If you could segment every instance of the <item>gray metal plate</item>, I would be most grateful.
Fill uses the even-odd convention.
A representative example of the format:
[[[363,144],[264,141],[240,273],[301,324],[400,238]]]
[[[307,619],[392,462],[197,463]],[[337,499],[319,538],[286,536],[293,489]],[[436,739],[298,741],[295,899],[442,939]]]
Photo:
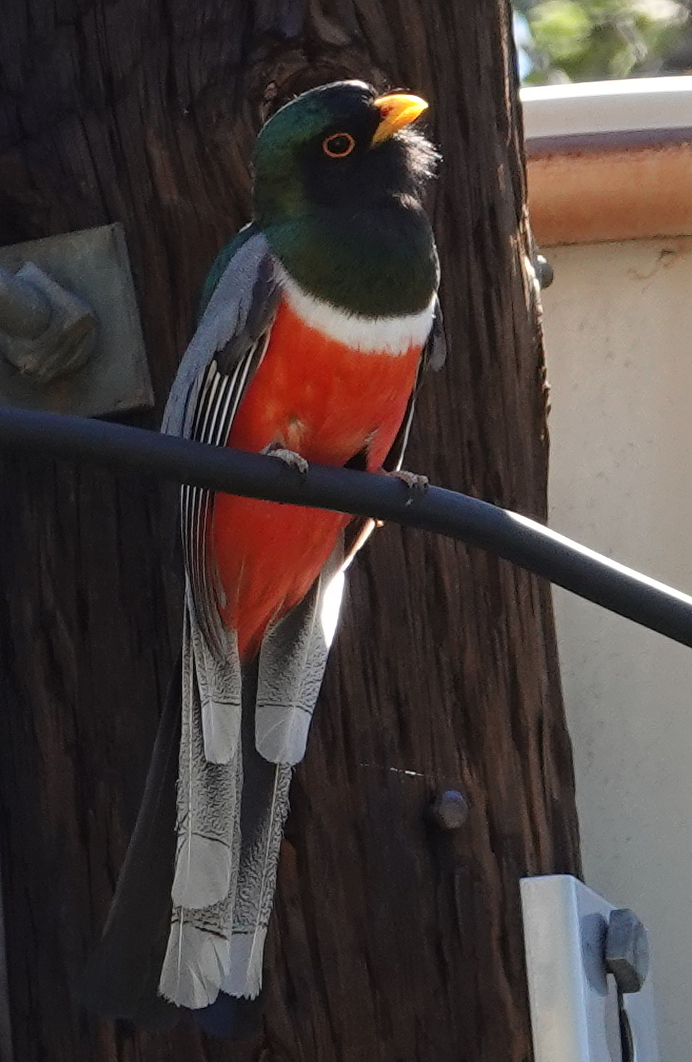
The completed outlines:
[[[82,298],[92,309],[100,323],[95,353],[84,367],[45,386],[38,386],[0,358],[0,403],[26,408],[88,416],[104,416],[153,407],[153,397],[130,266],[122,226],[114,224],[0,248],[0,264],[15,273],[26,261],[33,262],[64,287]]]
[[[570,875],[553,875],[522,879],[521,886],[527,968],[535,1062],[623,1062],[614,978],[606,973],[604,966],[604,940],[609,916],[614,907]],[[659,1062],[653,1002],[652,975],[650,971],[641,992],[623,996],[635,1046],[634,1062]]]

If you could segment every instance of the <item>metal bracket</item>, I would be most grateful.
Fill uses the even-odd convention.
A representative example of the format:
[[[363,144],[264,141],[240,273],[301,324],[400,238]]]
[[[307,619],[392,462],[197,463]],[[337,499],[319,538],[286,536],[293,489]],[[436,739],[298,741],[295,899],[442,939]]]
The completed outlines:
[[[153,396],[122,225],[115,224],[0,248],[0,404],[87,416],[103,416],[153,407]]]
[[[652,978],[648,974],[648,951],[644,927],[629,910],[615,908],[570,875],[553,875],[521,879],[521,888],[527,968],[535,1062],[659,1062],[653,1004]]]

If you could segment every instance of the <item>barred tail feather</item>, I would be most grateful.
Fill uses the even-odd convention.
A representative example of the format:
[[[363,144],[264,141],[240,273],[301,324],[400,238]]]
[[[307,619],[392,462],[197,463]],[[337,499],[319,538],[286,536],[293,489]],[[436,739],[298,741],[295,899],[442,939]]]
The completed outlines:
[[[242,781],[242,764],[238,748],[233,759],[227,764],[209,763],[205,757],[201,706],[190,627],[191,622],[188,614],[185,619],[183,641],[183,704],[179,764],[177,808],[177,850],[172,895],[175,908],[199,910],[210,907],[226,899],[233,890],[239,840],[240,796]]]
[[[292,771],[290,765],[275,765],[265,760],[256,750],[252,711],[244,717],[242,733],[243,759],[243,800],[241,820],[242,842],[230,950],[229,971],[222,984],[221,989],[230,995],[254,998],[261,990],[264,943],[273,905],[277,868],[284,825],[289,810],[289,793]]]
[[[222,991],[232,996],[254,999],[258,996],[262,986],[262,969],[264,946],[267,930],[267,925],[256,926],[253,932],[234,932],[231,938],[229,957],[229,972],[222,982]]]
[[[193,910],[199,910],[212,906],[228,895],[231,885],[232,867],[228,844],[193,835],[180,845],[171,893],[173,904],[177,907]]]
[[[195,1010],[209,1005],[215,1001],[224,977],[229,973],[230,953],[230,940],[232,932],[241,842],[240,831],[240,791],[242,784],[242,758],[239,751],[231,766],[208,765],[210,772],[234,773],[233,785],[236,791],[232,806],[233,821],[228,824],[228,862],[224,853],[222,863],[223,871],[230,867],[224,894],[219,901],[202,907],[186,907],[177,903],[172,913],[168,942],[159,980],[159,992],[167,1001]],[[203,862],[194,869],[195,898],[198,902],[206,895],[213,895],[215,890],[205,883],[205,874],[210,875],[216,887],[219,879],[214,877],[218,869]],[[199,857],[201,849],[200,839],[196,838],[185,853],[193,860]],[[187,894],[191,894],[191,885],[188,881]]]
[[[210,763],[225,764],[232,760],[238,747],[242,712],[242,678],[236,633],[218,625],[217,639],[223,651],[222,658],[210,648],[206,639],[197,624],[188,593],[188,611],[190,618],[190,640],[202,716],[202,729],[205,759]]]
[[[256,746],[261,755],[272,763],[296,764],[304,757],[310,723],[321,685],[341,599],[340,588],[344,585],[340,575],[343,558],[343,540],[341,535],[333,553],[307,596],[283,618],[269,629],[263,640],[260,652],[256,710]],[[329,605],[330,616],[325,615],[325,603]]]
[[[243,843],[230,952],[230,972],[221,985],[222,990],[231,995],[255,998],[261,989],[264,943],[272,910],[283,830],[289,807],[289,792],[292,773],[292,767],[260,763],[260,776],[266,783],[273,773],[273,783],[264,805],[257,809],[249,809],[245,820],[252,829],[247,839],[243,829]]]
[[[185,910],[176,910],[159,981],[159,992],[169,1002],[195,1010],[207,1006],[216,1000],[220,985],[228,968],[229,956],[229,943],[226,937],[199,927],[185,920]]]
[[[235,641],[226,666],[210,651],[189,607],[186,613],[183,644],[183,704],[178,781],[177,854],[172,893],[174,909],[169,940],[158,989],[167,1000],[198,1010],[214,1002],[220,990],[237,997],[255,998],[261,989],[264,944],[272,908],[283,828],[288,811],[292,764],[303,757],[311,715],[319,692],[330,642],[330,626],[322,615],[323,602],[340,571],[343,553],[341,540],[308,597],[266,634],[257,662],[241,671]],[[210,762],[210,747],[217,759]]]

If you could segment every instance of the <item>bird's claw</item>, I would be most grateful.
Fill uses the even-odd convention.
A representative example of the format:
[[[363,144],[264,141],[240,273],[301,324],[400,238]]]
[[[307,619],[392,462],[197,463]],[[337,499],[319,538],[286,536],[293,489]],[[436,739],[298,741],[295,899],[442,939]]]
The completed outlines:
[[[396,470],[387,473],[390,477],[398,479],[408,487],[409,495],[406,504],[410,504],[416,496],[420,496],[426,492],[429,486],[429,479],[424,475],[414,473],[404,470]]]
[[[260,451],[264,454],[277,458],[282,461],[289,467],[304,475],[307,473],[309,466],[308,461],[299,454],[293,451],[281,447],[276,444],[271,444]]]

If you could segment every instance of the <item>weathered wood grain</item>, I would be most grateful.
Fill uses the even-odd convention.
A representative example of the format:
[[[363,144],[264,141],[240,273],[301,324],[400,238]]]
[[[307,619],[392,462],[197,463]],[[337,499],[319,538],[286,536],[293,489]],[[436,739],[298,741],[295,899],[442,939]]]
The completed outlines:
[[[104,919],[134,817],[179,628],[179,593],[170,552],[170,509],[156,484],[5,454],[0,461],[0,819],[14,1044],[20,1062],[148,1062],[234,1059],[242,1062],[519,1062],[530,1057],[518,891],[520,874],[579,869],[571,761],[562,708],[549,593],[541,582],[478,550],[389,526],[380,532],[350,573],[347,606],[304,765],[297,772],[267,959],[266,1033],[255,1042],[236,1048],[205,1040],[187,1023],[165,1037],[140,1034],[86,1017],[71,1002],[70,984]],[[546,392],[537,311],[522,261],[527,249],[524,178],[507,4],[497,0],[5,0],[0,37],[0,244],[120,220],[126,229],[159,408],[189,334],[201,280],[216,250],[247,217],[250,144],[267,110],[294,92],[340,76],[363,76],[381,87],[405,85],[431,100],[431,127],[446,159],[431,201],[442,259],[450,362],[424,394],[407,465],[441,483],[540,517],[545,516],[547,463]],[[460,830],[444,833],[424,813],[432,797],[448,787],[463,791],[471,808]]]

